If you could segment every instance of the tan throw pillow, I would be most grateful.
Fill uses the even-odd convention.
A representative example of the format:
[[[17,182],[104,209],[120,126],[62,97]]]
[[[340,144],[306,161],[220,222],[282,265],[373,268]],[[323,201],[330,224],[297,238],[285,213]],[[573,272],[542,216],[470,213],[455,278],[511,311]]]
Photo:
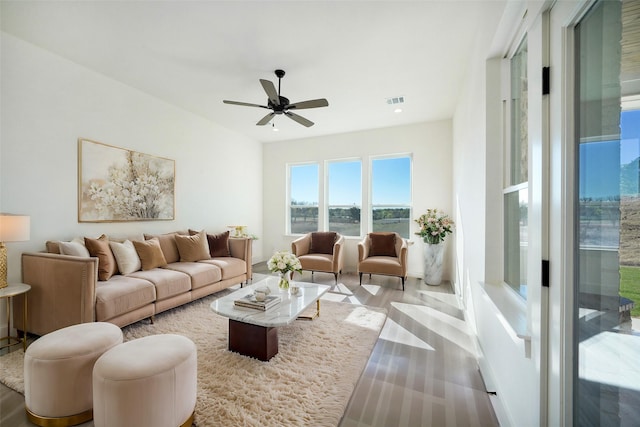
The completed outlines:
[[[175,237],[176,233],[167,233],[169,234],[155,235],[150,235],[144,234],[145,239],[149,240],[154,237],[158,239],[164,257],[167,263],[172,263],[180,261],[180,255],[175,241]]]
[[[109,243],[117,263],[120,273],[124,275],[132,273],[141,269],[141,261],[133,244],[130,240],[126,240],[122,243],[111,241]]]
[[[229,246],[229,236],[231,232],[227,231],[222,233],[216,234],[207,234],[207,238],[209,251],[211,257],[231,257]]]
[[[90,255],[98,258],[98,278],[101,282],[107,280],[118,272],[117,263],[109,245],[108,238],[102,234],[101,238],[95,239],[84,237],[85,245],[88,250]]]
[[[154,237],[143,242],[135,241],[132,242],[139,257],[140,258],[142,270],[150,270],[159,267],[167,266],[167,262],[163,254],[158,238]]]
[[[309,253],[329,254],[333,254],[334,245],[337,239],[337,233],[333,232],[312,232],[311,237],[311,242],[310,249]]]
[[[180,256],[180,261],[185,262],[194,262],[206,259],[210,259],[208,248],[206,245],[206,235],[204,231],[200,232],[200,233],[188,236],[182,235],[176,235],[175,239]]]
[[[371,246],[369,256],[387,256],[396,257],[395,246],[395,241],[396,237],[395,233],[372,233],[369,235],[371,242]]]

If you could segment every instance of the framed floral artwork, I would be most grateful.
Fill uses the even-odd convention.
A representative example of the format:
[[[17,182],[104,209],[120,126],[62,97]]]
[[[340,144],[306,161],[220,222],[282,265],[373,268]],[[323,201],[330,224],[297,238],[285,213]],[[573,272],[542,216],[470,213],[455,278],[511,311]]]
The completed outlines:
[[[78,139],[78,222],[113,222],[130,221],[173,220],[175,216],[175,161],[101,143],[85,139]]]

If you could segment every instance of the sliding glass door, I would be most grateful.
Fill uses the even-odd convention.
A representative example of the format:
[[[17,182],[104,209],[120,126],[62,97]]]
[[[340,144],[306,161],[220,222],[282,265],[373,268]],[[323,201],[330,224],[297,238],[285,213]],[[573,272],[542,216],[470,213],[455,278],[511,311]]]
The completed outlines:
[[[590,8],[575,27],[574,35],[575,93],[575,136],[572,141],[575,167],[573,199],[574,224],[573,235],[573,426],[609,426],[638,425],[640,421],[640,338],[634,318],[640,315],[635,306],[640,307],[640,207],[638,196],[638,146],[638,113],[624,101],[638,95],[636,91],[638,64],[628,63],[638,60],[638,14],[633,18],[624,15],[639,10],[637,2],[599,1]]]

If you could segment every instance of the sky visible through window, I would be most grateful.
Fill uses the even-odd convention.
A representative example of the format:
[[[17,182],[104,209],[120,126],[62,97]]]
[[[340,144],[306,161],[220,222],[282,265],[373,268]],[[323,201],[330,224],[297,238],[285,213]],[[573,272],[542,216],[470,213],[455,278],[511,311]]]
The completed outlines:
[[[291,199],[292,203],[314,205],[318,205],[318,164],[311,164],[307,165],[291,166]]]
[[[616,198],[621,194],[620,181],[622,172],[629,171],[636,174],[632,185],[636,190],[632,192],[637,194],[638,182],[638,157],[640,157],[640,110],[630,110],[621,112],[620,125],[620,141],[615,140],[611,141],[591,142],[580,144],[580,167],[583,172],[580,176],[580,198],[607,199]],[[623,194],[628,194],[628,190],[622,189]]]
[[[372,205],[410,205],[411,201],[410,176],[410,157],[399,157],[397,158],[374,159],[372,163]]]
[[[345,206],[360,206],[362,197],[361,174],[361,161],[353,161],[333,162],[329,164],[329,205],[334,206],[342,205]]]
[[[374,159],[372,163],[372,204],[377,205],[409,205],[411,201],[410,174],[410,157]],[[345,161],[343,162],[331,162],[329,168],[329,205],[360,205],[362,196],[361,175],[361,161]],[[318,164],[291,166],[291,199],[297,203],[318,204]]]

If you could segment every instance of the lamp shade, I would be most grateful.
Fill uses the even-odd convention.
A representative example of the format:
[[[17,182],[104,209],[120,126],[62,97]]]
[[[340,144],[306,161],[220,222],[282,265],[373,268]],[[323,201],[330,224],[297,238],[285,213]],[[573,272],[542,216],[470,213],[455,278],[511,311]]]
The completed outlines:
[[[0,242],[7,242],[26,241],[30,239],[30,216],[0,213]]]

